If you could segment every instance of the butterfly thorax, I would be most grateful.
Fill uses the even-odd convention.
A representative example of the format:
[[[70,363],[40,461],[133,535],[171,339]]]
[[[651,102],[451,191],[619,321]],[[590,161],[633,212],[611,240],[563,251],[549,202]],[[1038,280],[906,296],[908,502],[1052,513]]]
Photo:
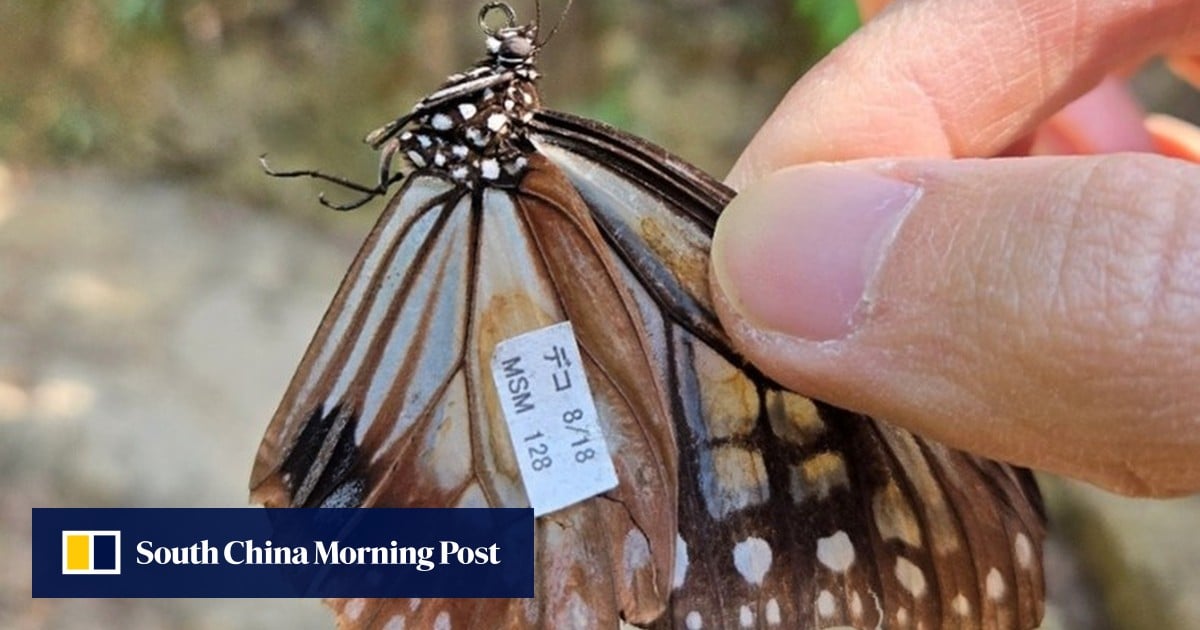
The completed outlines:
[[[468,186],[516,186],[527,165],[526,155],[532,150],[525,140],[525,128],[540,104],[535,84],[539,74],[534,65],[536,27],[529,25],[503,28],[490,32],[487,41],[488,55],[468,71],[451,75],[439,89],[417,103],[412,112],[369,135],[367,142],[380,149],[386,159],[395,154],[403,155],[414,170],[442,176]]]

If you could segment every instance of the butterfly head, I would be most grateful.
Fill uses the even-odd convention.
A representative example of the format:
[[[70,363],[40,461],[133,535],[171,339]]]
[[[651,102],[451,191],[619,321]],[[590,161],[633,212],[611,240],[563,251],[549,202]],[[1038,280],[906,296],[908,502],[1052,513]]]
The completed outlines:
[[[487,36],[486,44],[489,57],[497,66],[514,67],[530,64],[540,47],[537,38],[537,24],[517,25],[515,14],[511,7],[504,3],[493,2],[484,5],[479,14],[480,24]],[[502,13],[505,23],[504,27],[494,28],[489,23],[489,19],[493,13]]]
[[[501,29],[488,37],[487,42],[488,54],[498,65],[512,67],[530,63],[538,48],[535,41],[536,29],[532,24],[524,26]]]

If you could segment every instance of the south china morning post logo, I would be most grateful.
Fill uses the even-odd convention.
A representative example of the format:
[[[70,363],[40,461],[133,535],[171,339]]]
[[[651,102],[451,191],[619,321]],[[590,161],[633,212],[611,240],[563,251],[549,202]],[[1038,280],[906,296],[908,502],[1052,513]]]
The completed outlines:
[[[121,571],[121,561],[120,550],[121,532],[113,530],[97,531],[66,530],[61,532],[62,559],[61,570],[62,575],[119,575]]]
[[[533,597],[533,514],[531,509],[269,509],[247,508],[192,509],[33,509],[33,597]]]
[[[156,546],[152,540],[139,541],[136,546],[136,564],[143,565],[182,566],[187,565],[286,565],[407,566],[421,572],[431,571],[440,566],[455,565],[500,565],[502,562],[499,543],[478,547],[468,547],[451,540],[440,540],[436,546],[406,546],[393,539],[381,546],[344,546],[338,540],[313,541],[311,546],[297,546],[277,545],[273,541],[233,540],[218,546],[206,539],[187,546]]]

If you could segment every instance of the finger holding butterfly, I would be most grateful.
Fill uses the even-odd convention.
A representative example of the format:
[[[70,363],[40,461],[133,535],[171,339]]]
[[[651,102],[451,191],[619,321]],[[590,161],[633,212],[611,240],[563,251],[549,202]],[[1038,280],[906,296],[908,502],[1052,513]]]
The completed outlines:
[[[1143,3],[1104,3],[1082,9],[1071,1],[995,3],[966,3],[940,0],[892,3],[797,81],[737,161],[726,181],[737,190],[772,172],[795,164],[877,157],[987,157],[999,154],[1099,83],[1106,75],[1157,55],[1166,55],[1180,76],[1195,83],[1200,80],[1197,5],[1194,0],[1159,0]],[[859,2],[869,14],[881,3]],[[1129,145],[1124,150],[1144,149],[1145,145]]]
[[[1184,69],[1200,49],[1200,2],[1173,1],[1130,5],[1099,4],[1080,12],[1076,3],[893,3],[795,86],[732,171],[729,181],[749,186],[724,214],[714,241],[714,279],[721,316],[740,348],[775,379],[804,393],[879,417],[962,449],[1078,477],[1126,494],[1169,495],[1200,490],[1194,422],[1200,415],[1200,335],[1200,167],[1200,132],[1182,122],[1158,118],[1144,126],[1139,113],[1111,82],[1069,107],[1113,71],[1154,54],[1172,54]],[[807,162],[889,156],[936,158],[984,157],[1003,152],[1052,119],[1057,141],[1028,145],[1080,153],[1161,150],[1176,160],[1151,155],[987,160],[872,161],[836,166],[787,167]]]

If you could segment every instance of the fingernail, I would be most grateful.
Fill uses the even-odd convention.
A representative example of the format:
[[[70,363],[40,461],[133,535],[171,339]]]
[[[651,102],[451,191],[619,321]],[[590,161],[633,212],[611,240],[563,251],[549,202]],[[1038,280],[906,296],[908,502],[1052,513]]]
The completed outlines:
[[[883,176],[865,168],[837,165],[813,165],[788,169],[771,175],[738,195],[722,214],[713,240],[712,257],[715,280],[731,305],[752,326],[814,341],[842,339],[852,332],[865,289],[882,261],[903,216],[918,194],[918,186]]]

